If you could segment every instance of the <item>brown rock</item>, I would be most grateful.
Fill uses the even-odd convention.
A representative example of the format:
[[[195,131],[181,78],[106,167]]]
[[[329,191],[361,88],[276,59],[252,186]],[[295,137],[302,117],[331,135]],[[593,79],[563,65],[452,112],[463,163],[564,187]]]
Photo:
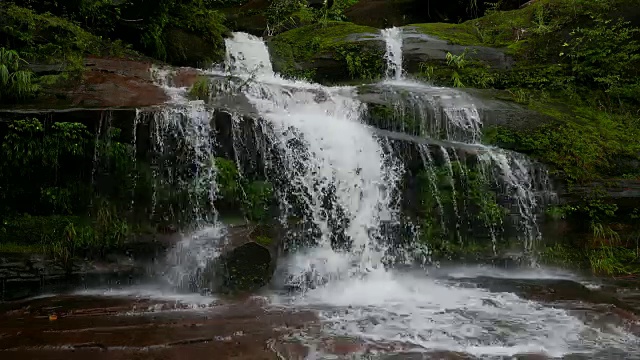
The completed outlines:
[[[196,69],[190,68],[178,68],[173,76],[173,86],[178,87],[190,87],[194,85],[198,78],[199,73]]]

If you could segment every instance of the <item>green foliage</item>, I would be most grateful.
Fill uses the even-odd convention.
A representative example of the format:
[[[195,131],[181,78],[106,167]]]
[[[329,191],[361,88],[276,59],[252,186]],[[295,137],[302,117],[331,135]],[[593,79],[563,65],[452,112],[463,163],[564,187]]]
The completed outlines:
[[[309,7],[306,0],[271,0],[270,4],[266,12],[268,27],[267,31],[270,36],[305,25],[316,24],[327,25],[335,21],[347,21],[344,13],[346,9],[356,4],[360,0],[335,0],[333,6],[328,9],[326,6],[316,9]]]
[[[83,163],[83,156],[87,153],[89,144],[89,133],[84,125],[73,123],[56,123],[47,128],[37,119],[17,120],[10,124],[2,142],[3,157],[0,161],[1,195],[3,205],[11,207],[20,212],[39,214],[48,212],[68,214],[86,204],[84,189],[80,184],[85,174],[77,171],[77,166]],[[36,178],[40,188],[30,185]]]
[[[611,276],[620,276],[638,274],[640,270],[637,264],[639,259],[637,251],[624,246],[604,244],[590,248],[564,243],[554,243],[553,245],[544,247],[539,253],[539,259],[544,264],[560,266],[567,266],[587,269],[598,275]]]
[[[553,120],[532,129],[512,129],[501,127],[487,131],[485,141],[506,148],[529,154],[552,166],[552,170],[563,176],[571,183],[582,183],[602,178],[621,175],[640,171],[624,164],[640,158],[640,143],[636,140],[640,134],[640,129],[635,123],[632,116],[609,114],[586,107],[567,107],[563,104],[538,103],[530,106],[552,116]]]
[[[28,55],[28,59],[48,60],[52,62],[77,63],[87,54],[124,56],[135,55],[123,42],[131,43],[134,48],[157,58],[178,63],[193,62],[190,52],[198,53],[197,62],[220,60],[224,52],[223,36],[227,31],[223,24],[225,16],[211,7],[225,2],[206,0],[161,0],[152,2],[132,0],[115,1],[107,0],[80,0],[62,3],[39,0],[32,0],[25,4],[19,3],[25,7],[10,5],[0,5],[0,15],[5,15],[4,27],[0,31],[0,41],[4,38],[12,46]],[[116,40],[112,42],[103,40],[103,37]]]
[[[426,62],[420,63],[418,76],[427,81],[459,88],[470,86],[477,88],[488,88],[495,84],[497,80],[496,72],[491,70],[490,66],[486,65],[479,61],[470,60],[466,57],[469,52],[468,47],[461,54],[457,55],[447,52],[446,57],[446,67],[436,62]]]
[[[280,73],[292,77],[301,74],[308,76],[315,75],[329,78],[336,74],[315,74],[311,68],[315,58],[329,57],[342,63],[347,76],[353,78],[365,78],[370,79],[379,77],[382,73],[384,66],[382,49],[373,48],[365,41],[351,41],[350,36],[358,35],[377,34],[378,29],[341,22],[329,21],[322,24],[314,24],[287,31],[272,38],[270,42],[274,57],[274,65]]]
[[[190,96],[199,100],[209,100],[211,93],[211,83],[207,77],[199,77],[192,87],[189,90],[189,94]]]
[[[53,15],[49,13],[39,14],[29,9],[13,5],[0,6],[0,15],[2,19],[0,31],[0,38],[11,47],[18,50],[29,60],[47,61],[53,63],[62,62],[66,64],[72,63],[87,54],[106,55],[122,54],[128,52],[127,48],[120,42],[109,42],[97,36],[93,35],[71,21]]]
[[[106,202],[102,202],[95,218],[47,216],[34,217],[26,215],[5,221],[3,228],[5,234],[0,239],[0,243],[38,244],[61,266],[68,272],[72,271],[74,259],[81,256],[104,256],[107,250],[112,250],[121,246],[129,235],[129,228],[126,221],[116,216],[115,209]]]
[[[240,182],[240,177],[235,163],[230,160],[222,158],[216,158],[215,163],[217,170],[217,174],[216,179],[218,187],[218,193],[223,198],[235,199],[241,197],[242,189]]]
[[[2,140],[3,157],[0,161],[0,192],[2,208],[0,208],[0,243],[30,246],[40,246],[67,270],[71,271],[74,257],[83,256],[103,256],[107,250],[120,247],[129,236],[133,227],[127,218],[138,176],[130,145],[118,142],[119,131],[112,129],[96,142],[84,124],[67,122],[47,123],[34,119],[12,121],[6,126]]]
[[[336,58],[337,60],[346,62],[347,68],[351,79],[357,79],[374,80],[380,77],[384,69],[384,63],[381,51],[369,50],[363,51],[362,47],[356,44],[349,44],[341,46],[336,49]]]
[[[588,252],[588,257],[591,270],[596,274],[607,275],[627,275],[636,274],[640,272],[637,266],[631,265],[636,262],[637,262],[638,258],[637,254],[634,250],[618,246],[613,246],[603,245],[600,247],[592,250]]]
[[[216,179],[218,187],[218,193],[220,198],[218,208],[242,210],[245,217],[249,220],[260,222],[265,222],[269,220],[270,213],[270,209],[274,201],[274,197],[272,185],[267,182],[255,180],[251,181],[240,176],[235,163],[230,160],[222,158],[216,158],[215,160],[217,171],[217,175]]]
[[[589,102],[616,112],[628,110],[635,112],[640,104],[638,95],[640,68],[640,29],[618,17],[636,6],[627,0],[602,1],[598,0],[541,0],[522,9],[510,11],[494,11],[486,16],[460,24],[420,24],[414,25],[421,31],[461,45],[485,45],[505,48],[506,52],[514,56],[518,61],[514,68],[496,78],[492,85],[502,89],[511,89],[520,101],[527,102],[521,89],[558,93],[571,98],[587,98]],[[459,75],[462,84],[464,76]]]
[[[288,30],[292,29],[301,25],[307,25],[315,21],[315,15],[312,10],[307,5],[305,0],[272,0],[266,11],[266,15],[268,24],[268,31],[270,35],[273,35]]]
[[[131,42],[134,46],[145,53],[160,59],[181,64],[189,60],[187,52],[204,50],[204,54],[197,61],[213,61],[221,58],[224,53],[224,44],[222,36],[227,31],[223,24],[224,16],[219,12],[210,8],[213,2],[202,0],[187,0],[183,1],[163,0],[152,2],[130,1],[121,3],[122,16],[130,21],[125,22],[108,36]],[[184,34],[176,38],[176,33]],[[142,33],[141,37],[135,35]]]
[[[244,207],[247,218],[250,220],[262,222],[269,220],[270,213],[269,212],[271,206],[274,200],[274,195],[272,186],[270,183],[262,181],[254,181],[245,185],[245,192]]]
[[[617,98],[622,98],[636,101],[640,104],[638,93],[640,89],[640,42],[636,40],[640,35],[640,29],[631,27],[629,22],[608,19],[592,15],[593,25],[586,27],[578,27],[570,33],[571,37],[569,41],[563,45],[566,50],[559,55],[569,57],[569,65],[575,77],[576,86],[596,87]]]
[[[21,69],[26,62],[20,57],[16,51],[10,50],[0,46],[0,103],[12,100],[19,100],[27,98],[34,95],[38,88],[33,82],[33,72]]]
[[[440,252],[451,253],[452,243],[461,243],[466,247],[470,246],[491,247],[491,241],[474,243],[480,238],[481,233],[489,234],[501,225],[508,211],[498,203],[496,193],[489,180],[479,168],[457,161],[453,161],[450,169],[446,164],[430,170],[425,170],[418,174],[418,195],[419,207],[416,214],[419,221],[422,242],[428,244],[430,248],[436,247]],[[467,233],[475,235],[479,238],[465,237]],[[464,227],[459,231],[454,231],[458,225]]]

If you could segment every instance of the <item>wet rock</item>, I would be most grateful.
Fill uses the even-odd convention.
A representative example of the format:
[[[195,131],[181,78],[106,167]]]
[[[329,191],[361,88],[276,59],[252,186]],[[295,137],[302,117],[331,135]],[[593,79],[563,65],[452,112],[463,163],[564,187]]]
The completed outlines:
[[[218,48],[218,45],[205,40],[202,36],[181,29],[174,28],[167,30],[166,34],[167,46],[166,44],[167,60],[170,64],[181,66],[187,66],[205,68],[216,62],[220,62],[223,58],[224,51]]]
[[[529,353],[526,353],[522,354],[517,354],[511,357],[508,358],[511,360],[547,360],[552,359],[548,356],[543,354]]]
[[[226,243],[222,249],[220,257],[213,260],[200,276],[200,287],[223,293],[252,292],[268,284],[274,273],[280,248],[279,234],[275,226],[259,225],[233,226],[229,232]]]
[[[386,355],[381,359],[388,360],[472,360],[476,359],[472,356],[464,353],[451,351],[433,351],[435,352],[419,353],[403,353],[392,355]]]
[[[637,208],[640,195],[640,180],[636,179],[608,179],[607,181],[595,182],[578,186],[572,186],[570,190],[565,186],[558,189],[559,195],[563,197],[568,203],[577,203],[582,201],[595,191],[602,191],[606,192],[608,198],[613,199],[618,207],[618,215],[629,213]],[[628,164],[630,168],[639,167],[639,164],[635,164],[635,159]],[[624,159],[619,160],[624,162]]]
[[[434,36],[423,34],[415,27],[408,26],[403,28],[403,66],[405,70],[410,73],[417,73],[420,69],[420,64],[424,62],[432,64],[437,64],[446,65],[446,56],[449,52],[458,56],[467,50],[466,59],[478,61],[495,69],[506,69],[511,67],[514,62],[511,57],[505,54],[503,50],[499,49],[480,46],[467,46],[455,45]]]
[[[586,304],[589,308],[611,313],[621,318],[636,321],[640,313],[640,309],[621,300],[612,294],[602,291],[588,288],[582,284],[572,280],[558,279],[518,279],[498,278],[482,276],[480,277],[464,280],[495,292],[512,292],[523,298],[538,301],[543,303],[566,304],[568,308],[575,308],[574,304]]]
[[[512,102],[501,100],[499,92],[490,90],[468,89],[461,90],[457,89],[432,87],[423,87],[382,84],[369,84],[358,87],[358,99],[367,104],[369,110],[365,117],[366,122],[381,129],[409,133],[407,134],[434,137],[438,134],[424,134],[417,131],[416,126],[407,126],[407,122],[418,119],[427,124],[443,121],[435,114],[442,114],[444,109],[456,108],[472,103],[478,111],[483,128],[498,126],[517,129],[526,129],[535,127],[549,122],[551,118]]]
[[[285,32],[271,38],[267,43],[275,71],[290,77],[303,77],[322,84],[334,84],[348,82],[354,80],[370,80],[380,78],[384,71],[384,53],[385,45],[377,29],[346,23],[333,22],[325,26],[317,24],[306,26]]]
[[[194,85],[200,75],[196,69],[190,68],[182,68],[176,69],[175,73],[173,77],[173,86],[178,87],[184,87],[188,88]]]
[[[53,297],[9,304],[0,304],[0,321],[3,325],[0,334],[0,356],[4,359],[83,359],[89,357],[97,359],[201,359],[214,357],[221,359],[241,359],[252,360],[277,358],[269,344],[278,341],[285,334],[291,331],[289,327],[305,326],[317,320],[313,314],[304,312],[269,311],[252,303],[240,301],[215,305],[195,311],[172,312],[174,301],[168,302],[146,298],[126,297],[121,298],[80,296],[68,297]],[[161,304],[162,310],[151,313],[146,309],[154,307]],[[58,321],[49,321],[48,316],[53,313],[58,314]],[[122,316],[134,313],[138,316]]]
[[[306,360],[310,352],[308,347],[304,345],[299,342],[290,342],[286,341],[280,342],[273,341],[270,346],[280,359],[295,360]]]
[[[236,31],[240,31],[259,36],[265,35],[268,23],[265,15],[266,11],[269,6],[269,0],[250,0],[239,6],[235,6],[222,10],[226,15],[226,22],[228,27]]]
[[[61,110],[68,111],[74,108],[138,108],[162,105],[169,99],[163,88],[157,85],[154,81],[152,69],[157,68],[165,68],[168,72],[168,82],[180,87],[188,87],[195,83],[197,76],[197,70],[189,68],[174,68],[145,59],[114,58],[106,57],[87,57],[84,63],[85,69],[81,78],[68,80],[63,83],[45,86],[43,90],[43,95],[33,101],[11,107],[12,110]],[[61,74],[64,69],[56,65],[48,65],[32,64],[31,69],[38,75],[52,75]],[[206,63],[204,55],[197,60],[189,58],[182,63],[186,64],[190,61]],[[178,54],[183,48],[173,50]]]

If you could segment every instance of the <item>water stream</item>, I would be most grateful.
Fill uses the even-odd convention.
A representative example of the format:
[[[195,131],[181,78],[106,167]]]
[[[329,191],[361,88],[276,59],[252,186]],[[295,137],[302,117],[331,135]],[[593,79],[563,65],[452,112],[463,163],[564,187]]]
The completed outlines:
[[[617,326],[597,327],[563,307],[523,298],[516,291],[492,290],[481,284],[488,278],[539,278],[575,280],[571,274],[545,273],[541,270],[503,271],[471,267],[452,269],[413,266],[415,258],[397,257],[384,229],[401,224],[401,186],[406,160],[395,151],[390,141],[365,122],[366,105],[359,101],[354,87],[327,87],[304,81],[286,80],[273,71],[267,47],[263,39],[244,33],[234,33],[226,41],[227,54],[224,70],[207,70],[211,74],[239,79],[239,90],[260,119],[251,124],[261,139],[256,146],[264,164],[264,174],[275,183],[283,226],[290,217],[300,217],[305,226],[305,244],[278,259],[278,271],[271,287],[263,292],[267,309],[290,312],[311,311],[320,317],[319,331],[301,327],[288,337],[309,349],[305,359],[365,358],[363,354],[334,355],[322,350],[325,339],[349,338],[377,349],[366,358],[382,358],[383,353],[412,353],[457,352],[484,359],[500,359],[520,354],[539,354],[550,357],[579,356],[605,358],[614,350],[632,354],[637,346],[637,339]],[[436,139],[443,145],[415,144],[416,155],[435,198],[434,203],[442,229],[459,241],[466,241],[460,231],[469,199],[453,200],[453,217],[446,213],[447,204],[439,189],[444,184],[455,194],[463,194],[471,175],[465,164],[474,162],[480,177],[493,185],[511,206],[521,253],[531,252],[540,236],[537,217],[545,196],[552,193],[546,173],[523,155],[481,144],[482,122],[475,106],[455,90],[432,87],[406,78],[402,69],[402,31],[395,28],[382,31],[387,45],[387,79],[378,85],[395,95],[408,89],[412,95],[396,108],[404,118],[410,112],[420,123],[417,139]],[[165,276],[174,287],[190,287],[218,255],[227,230],[213,205],[217,195],[215,156],[216,129],[211,127],[212,111],[204,102],[187,100],[185,90],[171,86],[168,75],[159,70],[154,73],[172,99],[164,109],[145,116],[153,116],[154,172],[154,193],[180,189],[189,206],[173,209],[155,200],[152,215],[184,210],[190,222],[183,240],[166,257],[169,268]],[[242,116],[233,113],[231,133],[236,164],[242,165]],[[159,297],[157,290],[139,287],[107,294],[114,297]],[[487,224],[494,246],[504,226],[487,218]],[[180,298],[199,307],[210,298],[192,295]],[[106,294],[86,290],[85,295]],[[464,150],[473,149],[466,159]]]
[[[330,88],[304,82],[282,79],[270,69],[266,45],[251,35],[236,33],[226,41],[229,52],[227,68],[236,76],[253,79],[245,89],[245,95],[272,127],[272,142],[283,158],[281,172],[286,173],[291,186],[288,190],[303,202],[309,211],[305,214],[319,230],[317,242],[281,261],[280,265],[288,269],[286,281],[314,284],[291,294],[276,293],[269,296],[274,306],[297,309],[311,309],[320,313],[324,333],[331,336],[347,336],[378,344],[401,344],[404,348],[420,351],[448,350],[489,358],[526,353],[542,353],[556,358],[569,353],[592,352],[612,346],[625,346],[626,337],[592,328],[565,311],[522,299],[511,293],[492,292],[453,280],[429,276],[423,271],[409,272],[384,268],[385,249],[380,240],[381,223],[396,221],[398,210],[393,198],[401,172],[398,159],[384,149],[383,143],[362,120],[362,104],[356,101],[351,88]],[[530,162],[503,150],[486,147],[479,160],[518,206],[519,221],[525,224],[522,233],[524,249],[529,248],[537,235],[535,214],[536,206],[529,166]],[[444,109],[443,114],[447,119],[446,135],[463,133],[469,136],[453,136],[445,140],[478,143],[480,136],[479,118],[472,103],[462,108]],[[393,65],[389,75],[402,84],[401,54],[395,38],[399,33],[392,29],[385,32],[389,51],[387,58]],[[319,339],[301,332],[298,340],[310,346]],[[446,149],[440,148],[441,155],[446,154],[448,175],[455,173]],[[426,168],[433,162],[429,148],[423,148]]]

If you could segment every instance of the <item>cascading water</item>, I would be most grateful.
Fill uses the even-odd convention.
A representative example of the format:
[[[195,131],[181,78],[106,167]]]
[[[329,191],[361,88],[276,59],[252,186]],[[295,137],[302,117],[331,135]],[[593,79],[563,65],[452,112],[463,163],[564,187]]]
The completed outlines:
[[[394,93],[395,100],[394,107],[395,111],[392,129],[400,124],[403,128],[398,130],[405,131],[404,126],[408,119],[420,125],[412,129],[415,135],[447,141],[454,150],[459,143],[472,144],[478,148],[476,160],[482,173],[493,178],[502,194],[514,205],[514,213],[517,214],[518,235],[525,253],[531,252],[540,236],[536,214],[541,208],[540,200],[545,200],[552,191],[548,188],[549,182],[546,176],[546,172],[542,170],[542,179],[534,178],[535,164],[526,158],[515,153],[481,144],[482,132],[482,122],[479,112],[467,97],[450,89],[432,87],[406,78],[402,75],[402,56],[396,54],[402,47],[402,32],[395,27],[382,32],[387,45],[387,80],[382,84],[391,87],[393,93],[398,89],[405,92],[411,92],[410,96],[403,95],[398,99]],[[447,148],[441,147],[441,152],[450,177],[453,190],[455,192],[454,172]],[[495,246],[497,225],[487,219],[491,237]],[[452,198],[455,217],[460,220],[455,194]],[[423,161],[425,168],[433,168],[434,161]],[[535,181],[545,187],[541,191],[537,191]],[[460,176],[466,176],[460,160]],[[455,226],[458,230],[461,224],[457,221]]]
[[[324,281],[380,265],[384,251],[378,249],[378,232],[383,221],[393,221],[396,211],[392,203],[392,196],[399,176],[393,162],[387,159],[379,140],[360,120],[362,106],[348,88],[328,88],[304,82],[287,81],[274,74],[271,68],[267,48],[261,40],[248,34],[237,33],[227,40],[227,67],[233,75],[250,80],[245,88],[245,95],[269,125],[270,142],[281,155],[279,163],[266,166],[277,166],[276,172],[284,173],[290,186],[280,194],[285,219],[291,206],[284,200],[293,197],[304,207],[308,220],[317,231],[316,244],[293,257],[289,271],[293,283],[304,285],[311,273]]]
[[[308,283],[318,276],[313,287],[293,294],[273,294],[272,301],[278,305],[317,310],[322,318],[324,335],[354,337],[383,347],[428,352],[441,350],[459,352],[490,359],[525,353],[542,353],[551,356],[602,349],[608,346],[624,346],[624,337],[590,328],[564,310],[541,306],[510,293],[494,293],[447,278],[430,277],[422,272],[411,273],[383,267],[384,248],[379,247],[383,223],[396,220],[398,211],[394,195],[401,172],[387,142],[377,137],[360,119],[363,108],[349,88],[329,88],[309,83],[282,79],[270,69],[267,47],[260,39],[243,33],[235,33],[227,42],[227,69],[244,83],[243,93],[263,119],[255,125],[269,140],[261,144],[267,173],[281,178],[278,196],[285,218],[298,207],[303,209],[299,213],[313,224],[311,233],[314,240],[281,262],[290,273],[289,282]],[[526,163],[509,153],[475,144],[479,137],[472,137],[470,142],[478,152],[477,157],[488,157],[481,169],[487,176],[492,175],[518,199],[531,193]],[[435,152],[426,145],[420,145],[420,151],[437,195],[438,180],[433,168],[436,155],[441,156],[448,150],[437,147]],[[313,349],[322,343],[324,336],[308,334],[301,330],[296,338]],[[477,118],[455,117],[453,125],[479,136],[479,126],[465,126]],[[521,205],[530,209],[532,200],[528,199]],[[472,110],[451,113],[474,114]],[[452,174],[455,168],[452,163],[447,173]],[[324,354],[313,353],[320,359]]]
[[[382,30],[382,36],[386,44],[386,52],[385,56],[387,64],[386,77],[389,79],[401,80],[403,77],[403,68],[402,63],[403,59],[402,46],[402,29],[400,28],[394,27],[392,28]]]
[[[186,89],[173,87],[170,80],[173,75],[167,70],[152,68],[152,76],[157,84],[162,87],[171,98],[163,108],[154,110],[150,120],[153,124],[151,131],[153,150],[155,157],[153,161],[154,187],[152,214],[170,215],[188,234],[167,254],[167,262],[171,267],[165,271],[165,277],[171,284],[181,288],[201,289],[202,285],[200,275],[219,254],[227,230],[219,220],[214,204],[218,192],[216,178],[217,171],[214,159],[215,133],[212,124],[213,110],[207,107],[203,101],[194,101],[186,99]],[[158,202],[157,192],[162,192],[163,203]],[[155,219],[159,222],[169,219]]]

